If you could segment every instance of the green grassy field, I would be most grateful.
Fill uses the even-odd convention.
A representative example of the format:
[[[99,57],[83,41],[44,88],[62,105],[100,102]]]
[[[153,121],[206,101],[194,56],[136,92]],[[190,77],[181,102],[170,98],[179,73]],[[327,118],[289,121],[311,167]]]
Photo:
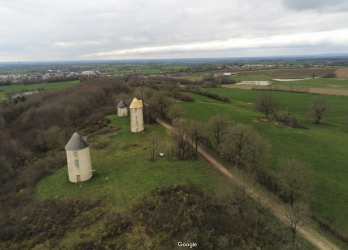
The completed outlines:
[[[313,178],[315,182],[313,198],[310,201],[310,206],[313,211],[324,218],[347,235],[348,235],[348,215],[347,211],[348,197],[348,162],[346,157],[348,149],[348,131],[344,125],[348,115],[348,98],[328,96],[330,103],[334,110],[330,117],[324,120],[323,124],[317,125],[303,117],[307,112],[307,106],[310,99],[316,95],[279,92],[274,92],[273,95],[279,98],[282,104],[281,109],[285,110],[287,107],[291,111],[296,113],[302,124],[309,127],[309,130],[297,129],[293,129],[285,126],[262,122],[257,122],[256,119],[264,117],[261,113],[255,111],[252,105],[253,99],[263,92],[256,91],[233,89],[220,89],[216,88],[209,91],[225,95],[235,102],[231,104],[222,103],[208,98],[191,94],[195,99],[195,103],[179,103],[187,112],[187,117],[205,122],[212,116],[218,113],[223,113],[228,115],[237,122],[248,124],[252,124],[261,135],[268,139],[272,146],[272,163],[269,167],[276,170],[277,168],[276,161],[281,158],[295,158],[309,165],[313,172]]]
[[[205,73],[199,72],[201,73],[196,73],[181,75],[179,76],[182,78],[193,81],[199,81],[204,79],[204,77],[209,76],[211,76],[211,73],[207,72]]]
[[[49,83],[38,84],[28,85],[15,85],[0,87],[0,90],[4,90],[1,92],[0,93],[0,101],[1,99],[6,97],[5,93],[8,92],[19,92],[29,90],[35,90],[39,88],[52,89],[58,89],[67,87],[71,87],[81,83],[77,80],[74,81],[63,82]]]
[[[92,167],[96,170],[91,180],[83,183],[75,184],[70,183],[68,179],[68,171],[67,166],[63,166],[51,175],[44,178],[38,182],[35,189],[36,194],[40,197],[61,197],[82,198],[106,196],[110,197],[113,206],[120,209],[124,209],[152,191],[156,188],[172,184],[184,184],[192,182],[205,189],[210,191],[214,191],[227,181],[218,173],[206,163],[202,160],[184,161],[168,161],[167,152],[171,144],[170,138],[165,130],[159,124],[149,125],[145,125],[145,133],[134,133],[130,132],[129,117],[128,116],[125,120],[114,115],[107,117],[111,119],[111,126],[122,126],[121,130],[117,131],[118,136],[112,136],[112,133],[92,138],[90,138]],[[158,157],[155,162],[150,162],[146,139],[150,132],[155,130],[160,131],[162,138],[162,143],[160,150],[165,153],[166,157]],[[103,141],[109,141],[109,145],[105,149],[95,150],[91,147]]]
[[[257,96],[263,93],[272,93],[272,95],[280,100],[280,110],[287,110],[298,115],[301,120],[307,125],[311,126],[312,124],[311,120],[305,119],[305,117],[309,110],[308,105],[311,99],[314,97],[320,96],[315,94],[295,93],[284,92],[276,91],[259,91],[236,89],[214,88],[216,89],[207,89],[210,91],[219,94],[225,94],[229,98],[234,101],[241,102],[242,105],[248,104],[250,106],[254,101]],[[324,119],[324,126],[331,124],[339,127],[346,126],[348,121],[348,97],[343,97],[331,96],[327,95],[326,98],[328,99],[330,107],[332,107],[332,111],[328,118]]]
[[[272,81],[278,86],[291,86],[298,87],[313,88],[317,88],[338,89],[348,89],[348,79],[342,78],[320,78],[316,79],[310,79],[295,81],[288,82]]]

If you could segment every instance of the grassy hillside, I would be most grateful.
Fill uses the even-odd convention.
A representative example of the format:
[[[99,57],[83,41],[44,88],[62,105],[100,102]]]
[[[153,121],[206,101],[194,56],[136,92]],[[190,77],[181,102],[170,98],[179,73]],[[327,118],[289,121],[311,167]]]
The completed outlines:
[[[61,82],[49,83],[38,84],[26,85],[16,85],[6,86],[0,87],[0,90],[4,90],[1,92],[0,93],[0,101],[1,99],[6,97],[5,93],[8,92],[18,92],[30,90],[35,90],[39,88],[52,89],[58,89],[67,87],[71,87],[76,85],[80,83],[80,81],[76,80],[74,81]]]
[[[187,112],[187,117],[205,122],[212,116],[218,113],[223,113],[228,115],[237,122],[252,124],[258,131],[263,136],[268,139],[272,146],[273,164],[270,168],[277,169],[276,163],[279,158],[295,158],[308,164],[313,171],[315,183],[313,199],[310,202],[311,209],[348,235],[348,215],[346,211],[346,204],[348,204],[348,182],[348,164],[346,158],[348,134],[344,126],[346,119],[348,115],[347,98],[328,96],[330,103],[333,107],[334,111],[331,116],[320,125],[316,125],[303,117],[307,112],[307,106],[309,101],[314,95],[277,92],[273,93],[281,102],[281,109],[288,109],[297,114],[301,121],[301,123],[310,128],[309,130],[298,129],[294,129],[280,125],[275,125],[271,123],[256,122],[257,118],[262,118],[263,114],[254,111],[252,103],[256,96],[263,92],[258,91],[227,89],[210,89],[209,91],[221,94],[223,93],[232,100],[236,100],[234,104],[227,104],[220,102],[201,96],[193,95],[196,100],[194,103],[179,103]]]
[[[44,178],[38,182],[35,189],[36,193],[39,197],[59,197],[82,198],[106,196],[111,197],[114,206],[121,209],[124,209],[156,188],[172,184],[186,184],[191,182],[210,191],[216,190],[225,180],[206,163],[202,160],[192,161],[177,161],[169,162],[167,157],[168,149],[170,149],[170,138],[165,130],[159,124],[147,125],[144,133],[134,133],[130,132],[129,117],[125,119],[113,115],[107,117],[113,122],[108,126],[121,126],[122,128],[116,132],[89,138],[91,154],[92,165],[95,170],[93,178],[86,182],[79,184],[73,184],[69,182],[67,166],[63,166],[51,175]],[[155,130],[160,131],[162,138],[161,151],[165,153],[166,157],[158,157],[155,162],[150,162],[146,138],[150,132]],[[97,150],[92,148],[103,143],[108,143],[107,147]],[[114,137],[113,133],[118,133]]]

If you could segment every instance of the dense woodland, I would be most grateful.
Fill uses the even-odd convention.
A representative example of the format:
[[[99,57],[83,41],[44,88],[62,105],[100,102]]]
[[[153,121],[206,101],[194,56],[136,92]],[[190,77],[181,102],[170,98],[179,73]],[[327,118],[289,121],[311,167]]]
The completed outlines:
[[[116,113],[116,106],[120,99],[129,104],[134,96],[144,101],[144,123],[154,123],[158,117],[172,123],[176,131],[173,135],[172,160],[194,160],[197,156],[197,145],[203,145],[238,169],[257,180],[292,206],[296,219],[304,215],[302,205],[296,202],[299,197],[307,194],[308,183],[301,179],[296,186],[291,186],[292,178],[309,178],[310,174],[305,165],[292,159],[285,159],[279,163],[283,169],[279,175],[264,168],[271,157],[269,153],[271,145],[250,126],[236,123],[223,115],[213,116],[207,124],[185,120],[185,111],[175,105],[175,101],[195,101],[187,92],[198,93],[221,101],[230,102],[225,96],[211,95],[196,86],[178,87],[178,80],[162,78],[148,78],[117,77],[110,78],[89,79],[74,87],[58,90],[46,90],[15,103],[12,99],[0,102],[0,249],[30,249],[40,243],[48,244],[51,248],[56,247],[60,239],[69,231],[98,224],[100,229],[95,236],[81,235],[72,249],[164,249],[174,249],[178,238],[183,240],[200,242],[198,249],[275,249],[296,248],[301,245],[297,238],[297,228],[288,231],[281,229],[270,215],[267,208],[256,205],[245,191],[242,183],[230,192],[221,192],[220,196],[215,197],[193,185],[172,186],[160,188],[127,211],[120,212],[107,209],[107,198],[91,199],[38,199],[33,193],[33,187],[38,180],[66,164],[64,147],[74,131],[89,135],[98,133],[107,127],[108,121],[104,116]],[[195,85],[208,85],[210,79],[206,80]],[[191,84],[186,80],[182,80],[181,84]],[[211,81],[214,86],[222,83]]]

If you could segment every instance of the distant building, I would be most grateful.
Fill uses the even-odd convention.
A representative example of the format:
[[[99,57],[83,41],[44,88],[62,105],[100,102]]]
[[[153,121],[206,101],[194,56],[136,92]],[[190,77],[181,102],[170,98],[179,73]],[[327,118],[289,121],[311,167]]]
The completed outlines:
[[[69,177],[69,181],[74,183],[81,182],[89,180],[92,176],[92,168],[91,164],[89,147],[87,143],[87,137],[82,137],[76,132],[75,132],[65,147],[67,156],[68,169]]]
[[[143,105],[142,100],[138,100],[137,98],[134,98],[129,108],[130,112],[131,124],[131,132],[140,132],[144,130],[143,108]]]
[[[235,73],[227,72],[222,74],[224,75],[222,76],[228,76],[235,75]]]
[[[123,117],[128,116],[128,106],[121,100],[119,104],[117,106],[117,113],[119,117]]]
[[[86,76],[95,75],[97,74],[93,71],[84,71],[80,73],[82,74],[80,75]]]
[[[236,85],[254,85],[263,86],[267,86],[272,85],[271,82],[267,81],[243,81],[239,83],[236,83]]]

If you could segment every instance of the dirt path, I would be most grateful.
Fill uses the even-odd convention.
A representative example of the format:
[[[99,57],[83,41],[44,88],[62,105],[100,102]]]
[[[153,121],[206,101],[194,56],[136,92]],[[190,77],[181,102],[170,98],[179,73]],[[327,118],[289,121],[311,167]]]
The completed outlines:
[[[272,204],[271,208],[271,212],[283,222],[287,224],[286,213],[286,207],[281,203],[269,197],[261,190],[257,189],[250,184],[246,182],[247,191],[254,200],[264,206]],[[301,235],[319,249],[322,250],[341,250],[327,239],[323,236],[310,227],[305,224],[300,230]],[[215,168],[229,179],[234,182],[238,182],[239,178],[231,173],[226,166],[215,157],[201,147],[198,147],[198,152]],[[157,122],[171,132],[173,129],[170,125],[158,119],[157,118]]]

